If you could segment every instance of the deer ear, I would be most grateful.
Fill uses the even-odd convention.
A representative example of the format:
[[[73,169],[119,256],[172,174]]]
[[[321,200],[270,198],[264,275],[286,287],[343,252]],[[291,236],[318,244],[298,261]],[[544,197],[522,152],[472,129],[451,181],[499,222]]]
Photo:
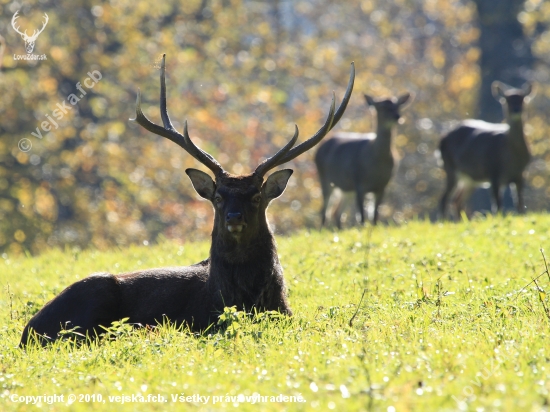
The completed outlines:
[[[491,86],[492,93],[495,98],[495,99],[500,100],[500,99],[505,97],[505,91],[506,87],[502,82],[498,81],[494,81]]]
[[[521,90],[524,97],[529,97],[529,99],[532,99],[536,94],[536,90],[534,90],[532,83],[528,82],[522,86]]]
[[[283,169],[272,174],[268,177],[262,188],[262,193],[268,200],[268,202],[280,196],[284,191],[290,177],[293,173],[293,170],[289,169]]]
[[[215,192],[216,187],[214,182],[211,177],[207,174],[199,170],[190,168],[185,171],[189,177],[197,193],[202,197],[208,200],[212,200]]]
[[[370,95],[364,94],[364,96],[366,100],[368,106],[373,106],[375,105],[375,101]]]
[[[414,99],[414,94],[408,92],[398,97],[397,101],[397,105],[402,106],[401,109],[402,110],[409,106],[413,101]]]

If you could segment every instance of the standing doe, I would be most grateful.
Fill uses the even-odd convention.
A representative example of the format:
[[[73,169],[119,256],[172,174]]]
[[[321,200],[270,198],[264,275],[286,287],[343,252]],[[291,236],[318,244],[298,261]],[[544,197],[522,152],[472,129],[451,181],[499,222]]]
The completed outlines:
[[[462,122],[442,138],[439,145],[439,152],[446,175],[446,187],[439,206],[440,217],[445,219],[448,199],[452,195],[451,201],[458,216],[475,188],[484,183],[490,183],[492,195],[497,211],[502,211],[502,188],[513,182],[516,192],[515,204],[519,213],[524,213],[523,182],[523,172],[530,160],[530,153],[524,138],[522,113],[524,100],[527,103],[533,87],[527,83],[520,89],[513,88],[495,80],[492,85],[492,93],[502,104],[507,124],[498,124],[469,119]]]
[[[214,174],[214,179],[204,172],[188,168],[186,172],[198,194],[213,203],[214,219],[210,257],[192,266],[152,269],[117,275],[105,273],[93,274],[69,286],[39,311],[29,322],[23,331],[21,346],[28,344],[34,334],[42,345],[57,339],[61,330],[76,328],[80,334],[92,337],[100,333],[100,326],[108,326],[114,321],[126,318],[134,324],[155,325],[166,318],[177,324],[185,324],[194,330],[204,330],[214,321],[225,306],[236,306],[240,310],[271,310],[292,315],[287,299],[282,270],[277,254],[275,242],[266,218],[266,210],[270,202],[282,194],[292,173],[290,169],[279,170],[263,180],[268,171],[293,159],[316,145],[342,117],[351,96],[355,73],[352,62],[350,78],[343,101],[336,111],[334,95],[327,120],[318,132],[309,139],[294,148],[298,135],[298,127],[290,141],[277,153],[260,164],[253,173],[246,175],[234,175],[227,173],[212,156],[196,146],[189,138],[186,121],[182,135],[175,130],[167,114],[164,56],[161,67],[161,88],[160,109],[163,126],[156,125],[146,118],[141,109],[141,97],[138,89],[135,121],[149,131],[175,142]]]
[[[325,224],[327,206],[334,187],[338,188],[345,192],[356,192],[356,206],[360,214],[361,224],[365,221],[364,200],[366,193],[373,193],[375,198],[373,224],[377,224],[378,216],[378,208],[382,200],[385,189],[391,177],[395,162],[391,147],[391,143],[393,127],[400,119],[400,110],[405,103],[412,100],[411,95],[407,93],[399,97],[375,100],[370,95],[365,95],[367,105],[375,109],[377,114],[377,133],[352,133],[338,132],[330,139],[321,144],[315,156],[315,160],[320,180],[323,198],[321,213],[322,225]],[[338,206],[335,215],[336,224],[340,229],[340,211]]]

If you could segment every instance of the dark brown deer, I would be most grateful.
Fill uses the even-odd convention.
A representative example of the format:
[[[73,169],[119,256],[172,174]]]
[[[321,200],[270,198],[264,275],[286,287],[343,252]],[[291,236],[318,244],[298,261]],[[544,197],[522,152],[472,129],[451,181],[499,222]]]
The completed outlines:
[[[292,173],[290,169],[279,170],[263,180],[268,171],[293,159],[316,145],[342,117],[351,96],[355,74],[353,62],[348,86],[342,102],[336,112],[334,95],[327,120],[318,132],[309,139],[294,148],[298,135],[298,127],[289,143],[274,155],[261,163],[252,174],[238,176],[230,174],[209,154],[196,146],[189,138],[186,121],[182,135],[174,129],[167,113],[165,77],[165,61],[163,56],[161,68],[161,88],[160,109],[163,126],[156,125],[146,118],[141,109],[141,97],[138,89],[135,121],[149,131],[172,140],[214,173],[214,179],[204,172],[188,168],[186,172],[198,194],[213,203],[214,221],[209,259],[190,266],[153,269],[118,275],[105,273],[93,274],[71,285],[43,307],[29,322],[22,333],[21,346],[26,346],[34,334],[42,345],[59,338],[60,331],[76,328],[80,334],[94,337],[101,332],[100,326],[108,326],[114,321],[127,317],[132,324],[155,325],[167,318],[177,324],[185,324],[195,331],[205,330],[227,306],[235,306],[240,310],[278,311],[288,315],[292,314],[287,298],[282,269],[278,259],[274,237],[269,228],[265,212],[270,202],[282,194]]]
[[[446,217],[448,198],[452,196],[451,201],[458,217],[476,187],[489,182],[497,213],[502,210],[502,188],[512,183],[515,185],[516,197],[515,201],[518,212],[523,213],[525,208],[523,194],[523,173],[531,157],[524,135],[522,114],[523,106],[532,90],[532,86],[527,83],[520,89],[513,88],[495,80],[492,85],[493,96],[502,104],[507,124],[498,124],[469,119],[462,122],[442,138],[439,145],[439,152],[446,175],[446,188],[439,205],[439,212],[441,219]]]
[[[407,93],[401,96],[377,100],[366,94],[365,98],[368,106],[375,109],[377,114],[377,133],[352,133],[338,132],[330,139],[321,144],[315,156],[315,160],[320,180],[323,198],[323,204],[321,210],[322,225],[325,224],[327,206],[333,190],[335,186],[344,192],[355,192],[356,198],[356,206],[360,214],[361,224],[365,221],[364,200],[366,193],[373,193],[375,198],[373,224],[377,224],[378,216],[378,209],[383,197],[385,189],[392,175],[395,161],[392,153],[391,146],[393,127],[400,119],[400,111],[405,103],[412,101],[411,95]],[[334,216],[337,227],[341,227],[340,209],[338,206]]]

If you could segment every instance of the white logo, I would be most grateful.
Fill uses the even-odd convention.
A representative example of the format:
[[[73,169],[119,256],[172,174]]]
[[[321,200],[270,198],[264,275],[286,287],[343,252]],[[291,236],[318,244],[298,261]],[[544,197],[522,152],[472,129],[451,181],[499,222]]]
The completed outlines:
[[[27,29],[23,32],[19,31],[19,26],[16,26],[16,20],[20,17],[18,16],[19,10],[13,15],[11,23],[13,28],[17,33],[21,35],[25,43],[25,47],[27,54],[31,54],[33,52],[36,40],[39,35],[44,29],[48,23],[49,19],[48,15],[44,12],[44,20],[42,28],[39,30],[34,30],[31,36],[27,35]]]

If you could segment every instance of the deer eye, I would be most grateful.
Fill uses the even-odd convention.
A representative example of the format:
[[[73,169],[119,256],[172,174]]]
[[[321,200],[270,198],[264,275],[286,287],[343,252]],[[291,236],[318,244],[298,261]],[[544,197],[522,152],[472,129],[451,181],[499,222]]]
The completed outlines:
[[[261,201],[261,196],[262,195],[259,194],[255,195],[252,199],[252,203],[255,205],[259,205]]]

